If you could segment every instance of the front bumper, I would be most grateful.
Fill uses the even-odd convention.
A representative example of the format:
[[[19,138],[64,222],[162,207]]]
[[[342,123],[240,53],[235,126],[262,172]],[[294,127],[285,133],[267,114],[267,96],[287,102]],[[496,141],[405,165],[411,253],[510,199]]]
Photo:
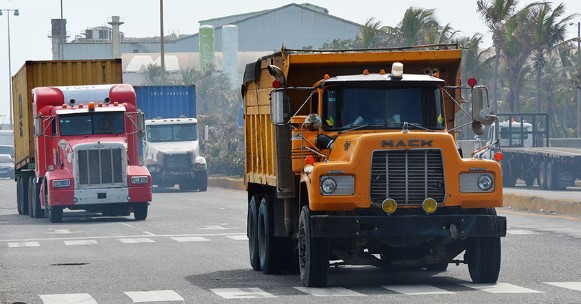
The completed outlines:
[[[369,238],[376,239],[398,237],[404,238],[411,237],[424,237],[429,238],[440,237],[444,238],[461,239],[468,237],[505,237],[507,228],[506,218],[501,216],[487,215],[414,215],[392,216],[345,216],[323,215],[312,215],[310,219],[310,229],[312,237],[337,238]]]

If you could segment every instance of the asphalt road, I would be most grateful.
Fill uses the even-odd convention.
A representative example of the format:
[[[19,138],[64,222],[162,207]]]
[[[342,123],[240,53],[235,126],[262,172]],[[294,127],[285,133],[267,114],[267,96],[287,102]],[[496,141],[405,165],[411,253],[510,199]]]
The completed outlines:
[[[342,267],[330,270],[329,287],[322,289],[303,289],[297,275],[270,276],[251,270],[247,257],[246,222],[246,192],[210,187],[207,192],[180,192],[175,189],[155,193],[147,221],[137,222],[131,217],[102,217],[82,212],[66,212],[62,224],[52,224],[46,219],[35,219],[17,214],[15,200],[15,183],[9,179],[0,182],[0,303],[83,303],[362,303],[581,303],[581,268],[578,257],[581,251],[581,219],[516,212],[503,209],[498,212],[508,217],[509,233],[503,240],[503,263],[498,285],[474,285],[470,283],[467,267],[451,265],[446,272],[390,272],[372,267]]]

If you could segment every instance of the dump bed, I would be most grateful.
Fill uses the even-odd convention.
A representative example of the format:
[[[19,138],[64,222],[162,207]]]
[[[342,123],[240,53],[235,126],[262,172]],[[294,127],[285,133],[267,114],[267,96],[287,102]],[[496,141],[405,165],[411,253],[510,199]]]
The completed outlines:
[[[33,101],[31,92],[33,88],[44,86],[65,86],[122,83],[122,70],[121,59],[112,59],[108,60],[79,60],[45,61],[27,61],[14,76],[12,80],[13,86],[13,102],[15,161],[15,170],[26,169],[29,164],[34,163],[34,145],[33,114],[32,105]]]
[[[454,45],[439,45],[430,47],[423,47],[370,50],[318,51],[290,50],[284,49],[280,52],[261,58],[257,62],[246,65],[242,90],[244,98],[246,149],[246,181],[276,186],[276,160],[275,129],[270,123],[270,103],[269,96],[274,78],[267,70],[268,65],[276,65],[281,69],[286,77],[288,87],[311,87],[326,75],[332,76],[362,74],[365,68],[371,73],[379,73],[382,68],[388,74],[394,61],[404,63],[404,74],[420,74],[438,72],[441,79],[445,80],[447,85],[460,85],[461,50]],[[449,97],[444,97],[447,127],[453,127],[455,112],[459,109]],[[305,101],[305,96],[298,92],[289,92],[293,115]],[[277,140],[290,142],[291,138],[280,134]],[[304,115],[310,113],[309,107],[305,107],[297,114]],[[460,101],[460,90],[449,92]]]

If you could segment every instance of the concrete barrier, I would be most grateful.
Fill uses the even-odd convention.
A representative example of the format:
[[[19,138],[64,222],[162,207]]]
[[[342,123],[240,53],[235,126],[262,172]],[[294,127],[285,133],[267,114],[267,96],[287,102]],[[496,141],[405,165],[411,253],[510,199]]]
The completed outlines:
[[[527,195],[519,193],[513,193],[516,191],[508,190],[503,194],[505,208],[510,208],[514,210],[534,212],[537,213],[576,216],[581,216],[581,198],[575,199],[544,197],[541,195]],[[245,191],[246,190],[242,179],[238,178],[214,176],[210,176],[208,182],[209,186]]]

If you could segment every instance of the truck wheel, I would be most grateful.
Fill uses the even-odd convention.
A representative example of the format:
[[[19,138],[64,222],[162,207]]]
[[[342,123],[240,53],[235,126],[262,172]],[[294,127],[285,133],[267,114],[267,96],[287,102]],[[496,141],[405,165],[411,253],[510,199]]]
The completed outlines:
[[[201,192],[207,191],[208,179],[207,171],[198,171],[195,177],[198,190]]]
[[[540,188],[544,190],[548,189],[547,188],[546,173],[546,166],[547,166],[545,162],[541,162],[539,165],[539,168],[537,180],[539,187]]]
[[[29,216],[34,218],[34,205],[33,207],[34,199],[33,201],[34,196],[32,187],[33,181],[33,177],[29,177],[25,182],[27,183],[28,195],[27,194],[28,201],[27,203],[29,212]]]
[[[502,166],[503,182],[503,187],[515,187],[517,178],[515,170],[514,165],[509,162],[507,162]]]
[[[329,247],[328,240],[323,238],[312,238],[309,225],[311,213],[307,206],[303,206],[300,216],[299,221],[298,249],[300,273],[301,280],[304,286],[309,287],[321,287],[326,285],[328,276],[329,262]]]
[[[33,178],[31,179],[30,190],[32,209],[31,216],[34,218],[44,218],[44,210],[42,210],[40,199],[40,184],[36,183]]]
[[[20,194],[21,195],[20,202],[23,216],[24,215],[29,215],[28,194],[28,182],[26,178],[21,176],[19,178],[21,182],[21,185]]]
[[[260,267],[265,274],[274,274],[279,273],[281,269],[279,261],[277,238],[274,237],[274,221],[272,201],[266,196],[262,198],[258,212],[258,227],[257,231],[258,241],[258,249],[260,263]]]
[[[500,237],[473,237],[466,251],[466,259],[468,263],[469,273],[471,278],[474,283],[495,283],[498,279],[501,261],[501,248]],[[487,215],[496,215],[496,212],[494,208],[487,208],[483,213]]]
[[[549,162],[548,164],[547,162],[546,173],[546,179],[547,189],[550,190],[561,190],[562,188],[559,184],[558,172],[558,168],[557,164],[553,162]]]
[[[17,210],[19,214],[23,214],[22,201],[22,179],[23,178],[19,177],[17,179]]]
[[[55,206],[48,208],[49,219],[51,223],[60,223],[62,222],[63,214],[63,207]]]
[[[146,203],[136,203],[132,204],[133,206],[134,217],[136,221],[142,221],[146,219],[148,214],[148,203],[144,202]]]
[[[258,242],[258,205],[257,201],[261,198],[255,194],[251,199],[248,206],[247,223],[247,235],[249,243],[249,255],[250,263],[252,268],[257,271],[261,270],[260,265]]]

